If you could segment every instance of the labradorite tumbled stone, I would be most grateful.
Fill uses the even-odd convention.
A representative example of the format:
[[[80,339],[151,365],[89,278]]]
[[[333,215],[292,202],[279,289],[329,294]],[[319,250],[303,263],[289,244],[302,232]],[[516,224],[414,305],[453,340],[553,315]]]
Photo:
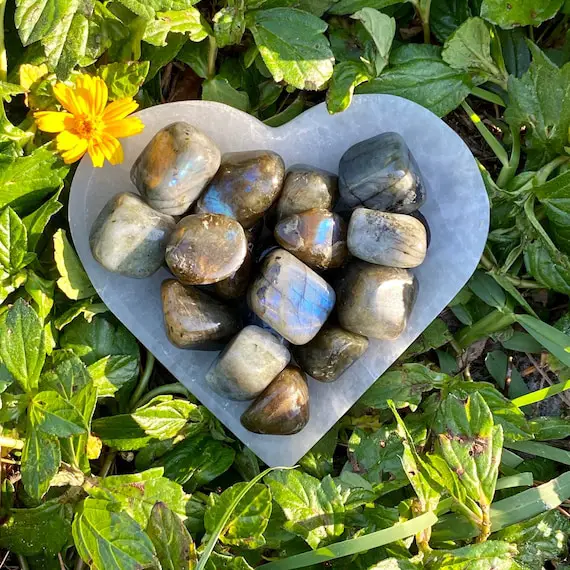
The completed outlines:
[[[131,277],[145,278],[157,271],[164,261],[165,250],[171,234],[175,227],[175,222],[172,217],[155,211],[136,195],[131,193],[122,193],[115,196],[107,203],[94,222],[90,235],[90,245],[93,256],[107,270]]]
[[[416,267],[424,261],[426,255],[427,243],[426,229],[420,220],[408,215],[382,212],[363,208],[356,208],[352,214],[348,229],[348,247],[351,254],[358,258],[371,263],[393,267],[406,268]]]
[[[412,273],[405,269],[386,267],[360,262],[354,262],[349,264],[343,277],[337,285],[337,309],[340,325],[349,331],[369,337],[384,340],[392,340],[398,338],[405,328],[417,296],[417,282]]]
[[[262,264],[260,273],[250,287],[248,294],[248,304],[255,313],[272,328],[293,344],[300,345],[309,342],[317,333],[326,321],[334,306],[335,300],[334,290],[326,281],[293,255],[282,249],[276,249],[267,255]]]
[[[215,214],[198,214],[185,217],[177,224],[166,249],[166,261],[173,274],[184,284],[195,285],[211,284],[225,279],[236,272],[244,261],[247,250],[247,240],[243,229],[240,224],[233,219],[226,216]]]
[[[338,215],[324,209],[313,209],[308,211],[292,215],[283,219],[276,225],[274,233],[276,239],[279,244],[311,267],[319,269],[326,269],[340,267],[345,261],[348,254],[346,241],[347,227],[343,219]]]
[[[201,131],[185,122],[176,122],[160,130],[151,140],[136,160],[131,170],[131,180],[148,204],[158,211],[172,215],[182,215],[188,210],[217,171],[221,160],[221,154],[215,143]]]
[[[367,338],[359,334],[352,333],[337,326],[325,325],[314,338],[306,345],[295,347],[294,354],[298,364],[309,375],[322,382],[331,382],[335,380],[359,358],[367,349],[369,344]]]
[[[279,155],[271,151],[250,151],[229,153],[223,155],[221,165],[215,177],[197,202],[196,210],[199,214],[207,212],[227,215],[235,219],[242,224],[244,228],[251,228],[272,205],[278,197],[282,186],[285,173],[284,162]]]
[[[339,164],[339,189],[343,203],[350,208],[361,206],[372,209],[402,213],[410,213],[419,208],[424,203],[426,196],[426,186],[416,162],[404,140],[398,133],[387,132],[356,144],[348,149],[342,157]]]
[[[273,381],[256,399],[242,415],[241,422],[246,429],[255,433],[274,435],[291,435],[299,432],[305,427],[309,420],[309,390],[305,379],[302,373],[298,368],[290,366],[282,371]]]
[[[276,206],[278,220],[299,213],[315,208],[332,210],[338,196],[338,180],[337,176],[329,172],[305,165],[294,165],[287,172],[280,197]]]
[[[189,348],[201,350],[219,349],[221,343],[237,333],[240,327],[240,321],[236,312],[197,288],[190,286],[185,286],[172,278],[163,282],[161,289],[164,319],[167,335],[172,343],[180,348]]]
[[[249,400],[258,396],[287,365],[290,359],[290,354],[287,348],[283,346],[275,336],[259,327],[251,325],[246,327],[230,342],[214,364],[206,376],[206,380],[211,388],[221,395],[234,400]]]

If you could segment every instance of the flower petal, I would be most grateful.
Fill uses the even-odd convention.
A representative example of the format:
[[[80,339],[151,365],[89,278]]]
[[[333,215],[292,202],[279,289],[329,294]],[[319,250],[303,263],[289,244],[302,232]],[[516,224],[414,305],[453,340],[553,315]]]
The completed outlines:
[[[66,110],[75,115],[79,115],[83,112],[82,107],[72,88],[63,83],[60,82],[53,86],[53,92],[56,98],[59,102]]]
[[[113,120],[105,123],[104,132],[114,137],[121,138],[132,136],[138,134],[143,131],[144,125],[141,119],[137,117],[129,117],[129,118]]]
[[[82,74],[76,79],[77,93],[87,102],[87,113],[91,116],[97,117],[103,113],[108,100],[108,89],[104,80],[99,77],[93,77],[86,74]]]
[[[62,158],[66,164],[70,164],[77,161],[82,158],[86,151],[88,147],[88,143],[86,139],[79,139],[77,144],[68,150],[61,153]]]
[[[88,146],[88,151],[92,161],[94,167],[102,167],[104,163],[105,157],[101,147],[98,140],[94,139],[90,139]]]
[[[74,118],[72,114],[65,112],[57,112],[43,111],[34,113],[34,116],[38,129],[45,132],[54,133],[58,133],[67,129],[73,128]]]
[[[112,136],[104,133],[101,137],[101,141],[99,145],[105,157],[113,165],[115,165],[123,162],[124,156],[122,147],[120,143],[116,138]]]
[[[124,98],[113,102],[108,105],[103,114],[103,120],[106,122],[124,118],[133,112],[138,108],[138,103],[131,98]]]
[[[57,148],[59,152],[70,150],[79,145],[83,139],[76,134],[72,132],[66,130],[59,133],[56,138]]]

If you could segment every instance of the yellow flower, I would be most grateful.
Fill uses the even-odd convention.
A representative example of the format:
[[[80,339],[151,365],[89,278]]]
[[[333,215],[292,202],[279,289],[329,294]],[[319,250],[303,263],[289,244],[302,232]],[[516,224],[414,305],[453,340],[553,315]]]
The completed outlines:
[[[102,167],[105,159],[114,165],[123,162],[123,151],[118,138],[131,136],[139,133],[145,128],[140,118],[126,117],[137,109],[138,105],[131,97],[117,100],[108,104],[108,89],[103,79],[83,74],[77,78],[75,89],[61,82],[53,86],[54,95],[65,110],[60,112],[44,111],[33,113],[39,130],[51,133],[58,133],[56,138],[57,148],[66,164],[70,164],[80,159],[88,151],[94,167]]]

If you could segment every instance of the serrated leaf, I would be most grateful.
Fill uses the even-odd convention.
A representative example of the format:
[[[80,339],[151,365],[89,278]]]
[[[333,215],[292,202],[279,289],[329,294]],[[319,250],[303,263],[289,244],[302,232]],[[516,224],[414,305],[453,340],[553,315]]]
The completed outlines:
[[[11,308],[0,315],[0,360],[26,393],[37,389],[39,377],[46,357],[45,334],[42,323],[34,310],[23,299],[18,299]]]
[[[88,371],[97,389],[98,397],[109,397],[114,395],[116,391],[137,377],[139,369],[138,360],[135,356],[129,355],[117,355],[113,356],[107,356],[95,362],[88,367]]]
[[[107,445],[115,448],[120,451],[130,451],[140,449],[144,447],[150,442],[152,438],[146,434],[142,428],[137,424],[130,414],[120,414],[122,415],[108,416],[95,419],[92,424],[92,431]]]
[[[126,513],[120,510],[112,510],[108,501],[87,498],[81,505],[74,519],[72,528],[74,543],[82,559],[89,564],[92,570],[137,570],[154,567],[157,562],[154,545],[137,522]]]
[[[0,211],[0,281],[7,279],[18,272],[36,257],[32,254],[28,254],[27,232],[24,224],[18,215],[9,207]]]
[[[240,43],[245,29],[245,9],[243,0],[239,0],[228,4],[216,13],[213,18],[214,28],[214,35],[219,48]]]
[[[150,65],[149,61],[127,62],[126,63],[116,62],[98,67],[97,73],[105,82],[109,91],[109,99],[114,100],[129,97],[135,97],[146,78]]]
[[[40,500],[49,488],[51,479],[59,471],[61,460],[60,444],[56,437],[47,434],[30,426],[22,453],[22,464],[21,471],[23,484],[26,491],[33,499]]]
[[[501,542],[497,540],[493,540],[478,544],[469,545],[454,550],[444,551],[433,551],[427,561],[425,568],[427,570],[487,570],[492,568],[494,570],[517,570],[513,564],[517,549],[512,545],[507,542]]]
[[[287,519],[285,529],[300,536],[314,549],[329,543],[342,534],[344,530],[344,525],[342,519],[344,508],[339,492],[331,477],[327,476],[321,481],[307,474],[297,471],[283,471],[270,474],[264,479],[270,489],[274,499],[284,512]]]
[[[22,219],[27,230],[28,246],[28,251],[36,251],[37,246],[44,231],[52,216],[56,214],[63,206],[58,200],[61,191],[58,191],[36,210]]]
[[[194,570],[197,561],[197,557],[194,542],[191,537],[180,517],[171,510],[162,502],[157,502],[152,509],[148,524],[146,528],[146,533],[154,544],[159,562],[162,570]]]
[[[338,426],[335,426],[316,443],[298,462],[304,470],[310,474],[318,478],[322,478],[333,473],[334,454],[338,443]],[[257,460],[256,456],[252,454],[255,459],[257,466]]]
[[[42,373],[40,384],[42,389],[50,389],[55,390],[66,399],[71,400],[74,394],[91,382],[91,378],[86,367],[80,359],[74,354],[69,351],[60,350],[53,353],[51,357],[52,363],[52,367]]]
[[[73,300],[83,299],[92,296],[96,293],[73,247],[67,238],[66,233],[63,229],[59,229],[55,234],[53,239],[54,243],[54,257],[60,277],[57,282],[58,287],[69,298]]]
[[[266,543],[263,535],[271,515],[271,495],[269,489],[264,484],[256,484],[248,490],[244,497],[240,500],[221,531],[219,540],[224,544],[253,549],[259,548]],[[211,534],[215,531],[216,527],[229,506],[249,483],[243,482],[231,486],[220,495],[211,494],[206,508],[204,520],[206,532]]]
[[[504,28],[511,28],[521,26],[536,26],[549,19],[554,17],[562,5],[564,0],[542,0],[540,3],[535,0],[518,0],[512,3],[505,2],[502,0],[483,0],[481,6],[481,16],[491,22]]]
[[[154,19],[149,22],[146,27],[143,38],[148,43],[155,46],[167,46],[167,37],[169,33],[188,33],[192,41],[200,42],[208,36],[208,30],[203,20],[199,11],[195,8],[190,7],[186,9],[173,11],[157,12]]]
[[[525,247],[524,254],[525,265],[531,275],[540,283],[546,287],[570,296],[570,258],[559,251],[553,253],[545,246],[541,240],[534,240]]]
[[[30,296],[34,302],[37,308],[36,311],[40,319],[44,321],[51,311],[54,301],[55,281],[41,278],[33,271],[28,268],[26,282],[24,286],[26,291]]]
[[[93,298],[87,298],[73,304],[69,309],[62,313],[52,321],[57,330],[61,330],[75,319],[81,315],[84,317],[84,320],[90,323],[96,315],[108,312],[108,308],[102,303],[97,303],[93,302]]]
[[[63,438],[81,434],[87,432],[87,427],[83,418],[79,411],[70,402],[66,400],[55,391],[42,391],[35,395],[30,403],[29,414],[30,421],[34,427],[52,435]]]
[[[157,396],[146,405],[136,410],[132,413],[132,417],[140,427],[144,430],[146,434],[160,440],[171,438],[175,436],[186,424],[193,416],[197,409],[196,405],[186,400],[180,399],[175,399],[169,396]]]
[[[323,88],[332,75],[334,59],[329,43],[323,33],[327,28],[327,24],[322,20],[305,12],[289,8],[275,8],[254,12],[248,25],[252,32],[257,46],[266,65],[276,82],[284,81],[296,88],[308,90],[317,90]]]

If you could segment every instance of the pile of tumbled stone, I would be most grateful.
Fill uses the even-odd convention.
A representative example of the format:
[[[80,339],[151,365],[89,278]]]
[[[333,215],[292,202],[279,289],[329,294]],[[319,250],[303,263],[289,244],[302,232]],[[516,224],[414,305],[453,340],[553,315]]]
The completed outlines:
[[[417,209],[425,202],[425,185],[414,159],[400,134],[384,133],[350,147],[339,161],[339,176],[305,165],[292,166],[287,172],[281,156],[266,150],[221,154],[214,141],[188,123],[176,122],[157,132],[131,168],[131,179],[140,195],[129,192],[118,194],[108,202],[91,228],[90,243],[94,258],[107,269],[133,278],[149,277],[165,263],[174,277],[161,283],[164,323],[169,340],[179,348],[199,350],[224,349],[205,377],[210,387],[221,396],[235,400],[255,400],[240,418],[245,428],[256,433],[287,435],[299,432],[309,420],[309,394],[305,373],[322,382],[333,382],[368,349],[368,338],[391,341],[404,331],[417,295],[417,281],[409,269],[418,266],[425,258],[428,240],[427,224]]]

